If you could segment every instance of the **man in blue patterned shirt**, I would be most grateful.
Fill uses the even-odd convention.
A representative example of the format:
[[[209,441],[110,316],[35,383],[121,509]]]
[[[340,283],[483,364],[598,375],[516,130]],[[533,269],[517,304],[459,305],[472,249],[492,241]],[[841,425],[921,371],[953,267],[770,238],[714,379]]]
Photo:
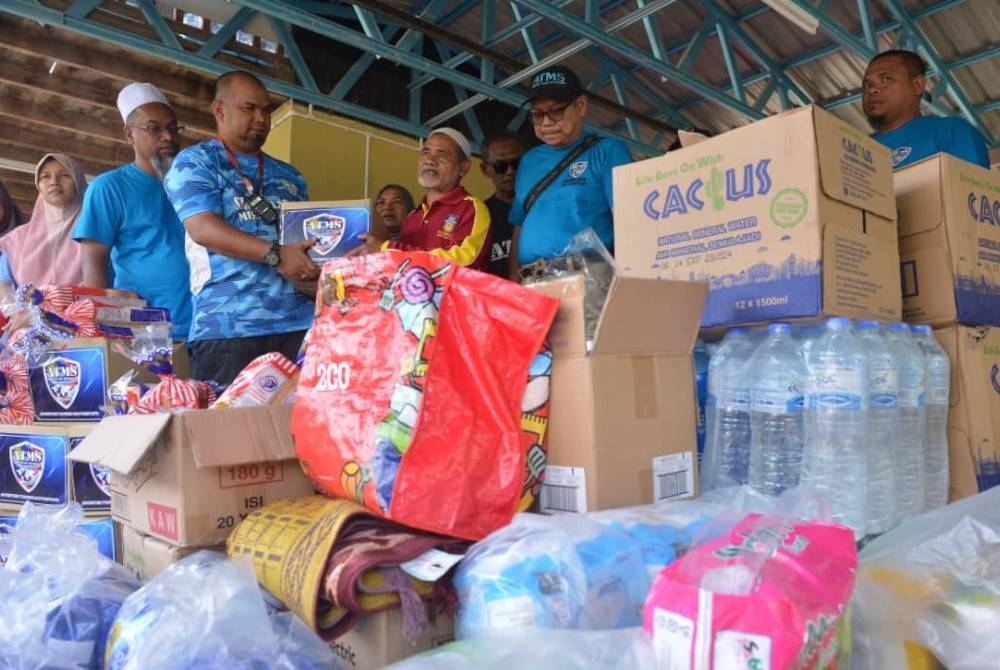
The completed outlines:
[[[275,350],[293,359],[313,318],[313,301],[295,288],[316,281],[318,269],[305,253],[314,240],[284,246],[278,243],[278,210],[281,201],[308,200],[305,178],[292,166],[265,154],[262,149],[271,128],[272,103],[263,84],[248,72],[234,71],[217,78],[212,109],[218,136],[179,152],[164,182],[170,200],[186,230],[193,299],[193,319],[190,337],[194,378],[228,385],[253,358]]]

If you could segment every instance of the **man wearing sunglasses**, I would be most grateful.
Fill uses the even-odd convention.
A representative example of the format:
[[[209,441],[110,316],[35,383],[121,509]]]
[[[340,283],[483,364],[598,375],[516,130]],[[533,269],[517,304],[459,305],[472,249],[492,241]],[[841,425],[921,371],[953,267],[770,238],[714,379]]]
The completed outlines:
[[[186,258],[184,229],[163,188],[162,180],[179,150],[179,136],[182,130],[167,99],[159,89],[148,83],[132,83],[122,89],[117,99],[117,106],[124,122],[124,137],[134,150],[134,162],[98,176],[87,190],[73,235],[82,245],[84,285],[100,288],[110,288],[109,264],[114,276],[113,288],[137,292],[153,306],[169,309],[176,340],[186,340],[189,334],[192,312],[188,262]]]
[[[537,137],[543,144],[531,149],[523,156],[515,181],[515,196],[510,213],[510,222],[515,226],[511,252],[513,258],[511,278],[518,280],[520,267],[559,255],[576,233],[592,227],[609,250],[613,250],[612,201],[612,171],[615,166],[626,164],[632,160],[626,145],[618,139],[606,138],[598,141],[584,132],[584,122],[588,109],[588,99],[576,74],[564,66],[552,66],[536,74],[530,81],[529,116]]]
[[[496,190],[492,196],[484,201],[490,213],[492,242],[491,256],[488,272],[506,278],[510,276],[509,255],[513,231],[508,219],[511,205],[514,198],[514,186],[517,169],[524,152],[524,147],[520,139],[510,134],[501,134],[489,138],[483,145],[483,159],[480,165],[481,172],[493,182]]]

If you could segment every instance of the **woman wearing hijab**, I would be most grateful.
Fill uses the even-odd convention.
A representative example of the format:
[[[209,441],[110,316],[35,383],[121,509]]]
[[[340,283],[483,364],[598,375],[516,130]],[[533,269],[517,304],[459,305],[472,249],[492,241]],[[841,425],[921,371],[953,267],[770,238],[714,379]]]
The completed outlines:
[[[82,258],[80,245],[72,239],[72,231],[80,213],[86,184],[83,171],[77,162],[65,154],[51,153],[45,155],[36,166],[35,181],[39,193],[29,222],[0,237],[0,301],[11,301],[16,287],[28,283],[38,286],[48,284],[77,285],[82,283]]]
[[[26,219],[11,197],[8,191],[2,182],[0,182],[0,236],[4,235],[19,226],[25,223]]]

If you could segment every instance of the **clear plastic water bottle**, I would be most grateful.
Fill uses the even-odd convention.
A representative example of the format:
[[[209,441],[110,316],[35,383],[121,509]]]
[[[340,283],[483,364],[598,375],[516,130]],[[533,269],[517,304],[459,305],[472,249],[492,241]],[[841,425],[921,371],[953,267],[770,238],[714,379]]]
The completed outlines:
[[[801,480],[802,485],[810,488],[829,506],[834,521],[850,527],[859,540],[866,532],[865,516],[867,492],[867,434],[868,374],[863,344],[855,335],[850,319],[835,317],[827,320],[825,333],[813,343],[806,358],[808,372],[805,417],[805,451]]]
[[[868,442],[868,495],[866,511],[866,530],[869,535],[880,534],[889,530],[894,524],[897,492],[895,477],[895,452],[892,446],[898,435],[898,377],[895,359],[885,342],[878,321],[858,321],[856,327],[866,351],[869,375]]]
[[[898,414],[899,428],[897,437],[893,443],[896,448],[897,522],[923,512],[924,499],[923,437],[925,429],[925,411],[924,400],[925,368],[923,352],[911,335],[910,328],[906,323],[897,322],[888,325],[885,332],[885,340],[896,361],[898,373]]]
[[[930,327],[925,325],[912,326],[914,337],[924,353],[925,361],[926,384],[925,404],[926,412],[924,440],[925,510],[935,509],[947,504],[949,477],[948,462],[949,458],[947,428],[949,405],[950,377],[950,359],[934,336]]]
[[[759,492],[773,496],[798,485],[801,472],[804,435],[803,412],[803,395],[806,373],[805,361],[799,344],[792,338],[790,325],[776,322],[768,327],[769,336],[755,352],[749,363],[751,382],[751,445],[749,471],[749,485]]]
[[[702,464],[704,450],[706,423],[706,407],[708,384],[708,371],[710,356],[708,349],[704,341],[699,338],[696,342],[693,352],[693,359],[695,374],[695,390],[697,402],[698,420],[696,432],[699,472]]]
[[[701,484],[703,491],[728,486],[747,484],[750,447],[750,423],[749,410],[750,390],[747,364],[755,348],[755,342],[746,328],[735,328],[729,331],[710,360],[708,376],[708,394],[706,404],[706,435]]]

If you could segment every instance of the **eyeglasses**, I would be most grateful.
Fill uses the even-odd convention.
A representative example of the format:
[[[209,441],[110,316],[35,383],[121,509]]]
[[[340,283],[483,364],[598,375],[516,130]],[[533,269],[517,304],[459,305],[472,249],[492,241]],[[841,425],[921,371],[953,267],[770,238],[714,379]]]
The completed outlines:
[[[185,127],[177,124],[172,124],[165,126],[155,123],[149,123],[144,125],[129,125],[128,127],[142,130],[154,136],[159,136],[165,131],[171,135],[179,135],[184,131]]]
[[[500,160],[488,163],[489,166],[498,174],[506,174],[508,168],[512,168],[516,171],[519,165],[521,158],[519,157],[514,159]]]
[[[532,109],[529,110],[529,116],[533,125],[538,125],[542,124],[545,117],[548,117],[554,124],[562,121],[566,109],[575,104],[575,100],[574,102],[555,105],[546,110]]]

